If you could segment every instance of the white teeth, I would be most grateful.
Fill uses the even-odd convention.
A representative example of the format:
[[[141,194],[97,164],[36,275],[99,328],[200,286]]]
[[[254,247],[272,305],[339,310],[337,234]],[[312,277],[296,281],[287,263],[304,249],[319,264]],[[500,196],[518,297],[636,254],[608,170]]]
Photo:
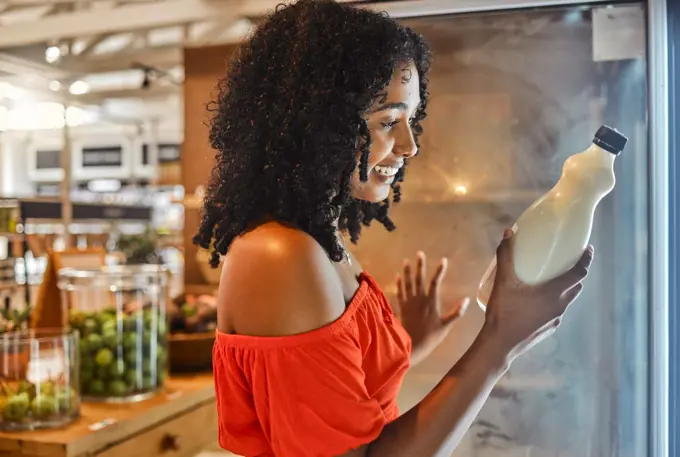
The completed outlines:
[[[395,167],[383,166],[375,166],[374,169],[378,174],[385,176],[391,177],[396,175],[399,169],[399,168]]]

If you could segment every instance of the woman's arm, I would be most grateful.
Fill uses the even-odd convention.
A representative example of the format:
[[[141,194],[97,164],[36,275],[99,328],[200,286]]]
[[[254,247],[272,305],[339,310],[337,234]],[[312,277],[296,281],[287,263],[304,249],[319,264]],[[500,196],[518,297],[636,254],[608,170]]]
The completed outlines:
[[[471,347],[430,393],[418,404],[386,427],[377,440],[361,449],[347,454],[342,457],[423,456],[450,456],[470,426],[488,397],[493,387],[510,365],[510,353],[499,341],[492,329],[484,327]]]
[[[592,257],[591,251],[567,274],[542,286],[525,286],[515,277],[509,238],[498,249],[498,271],[493,292],[488,304],[485,325],[472,346],[429,395],[412,409],[385,427],[374,441],[339,457],[417,457],[449,456],[458,444],[483,405],[493,387],[515,358],[545,332],[559,324],[559,318],[578,294]],[[333,266],[315,241],[301,232],[275,230],[246,237],[233,245],[225,262],[220,287],[218,327],[222,330],[248,335],[273,336],[289,335],[317,329],[339,318],[346,311],[341,288]]]
[[[511,243],[512,231],[506,231],[504,240],[498,250],[498,268],[494,289],[488,305],[485,323],[482,330],[471,347],[430,394],[411,410],[387,426],[376,441],[353,453],[349,453],[342,457],[404,457],[416,455],[420,457],[449,456],[459,443],[488,397],[492,389],[513,360],[547,333],[558,327],[562,315],[579,294],[593,257],[592,247],[587,250],[580,261],[569,272],[543,285],[529,286],[523,284],[515,277]]]

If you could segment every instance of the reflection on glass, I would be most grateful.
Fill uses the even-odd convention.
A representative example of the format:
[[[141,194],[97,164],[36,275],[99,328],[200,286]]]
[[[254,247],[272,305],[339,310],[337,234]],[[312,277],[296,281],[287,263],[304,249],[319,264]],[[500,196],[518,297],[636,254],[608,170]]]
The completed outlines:
[[[477,285],[503,233],[537,196],[551,188],[559,177],[564,159],[575,152],[586,148],[600,124],[611,125],[626,133],[631,141],[616,164],[617,186],[599,205],[591,240],[596,247],[596,258],[585,291],[571,309],[556,335],[539,345],[518,361],[496,389],[454,456],[464,457],[641,457],[647,455],[647,235],[646,56],[627,55],[625,48],[609,60],[603,60],[602,52],[615,54],[617,42],[599,43],[594,55],[593,7],[570,7],[564,8],[423,18],[406,21],[431,42],[435,55],[430,91],[432,95],[420,156],[409,165],[402,203],[393,208],[398,231],[387,235],[379,227],[368,230],[357,249],[362,262],[389,291],[401,258],[422,248],[430,257],[449,256],[452,265],[445,284],[445,301],[465,295],[475,297]],[[484,317],[472,306],[467,316],[457,324],[451,336],[434,355],[408,375],[401,398],[402,407],[407,409],[427,393],[472,341]],[[617,24],[631,39],[644,39],[644,21],[630,20]],[[632,5],[626,15],[644,11],[642,5]],[[598,40],[617,36],[597,31]]]

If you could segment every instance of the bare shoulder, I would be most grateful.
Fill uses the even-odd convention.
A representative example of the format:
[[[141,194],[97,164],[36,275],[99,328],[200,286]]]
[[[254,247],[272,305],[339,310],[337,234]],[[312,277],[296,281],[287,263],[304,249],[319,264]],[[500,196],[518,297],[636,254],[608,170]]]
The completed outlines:
[[[336,272],[325,252],[313,238],[304,232],[275,222],[270,222],[262,225],[235,240],[223,262],[218,300],[218,325],[222,331],[254,336],[280,336],[296,334],[316,329],[336,320],[345,311],[341,285]]]

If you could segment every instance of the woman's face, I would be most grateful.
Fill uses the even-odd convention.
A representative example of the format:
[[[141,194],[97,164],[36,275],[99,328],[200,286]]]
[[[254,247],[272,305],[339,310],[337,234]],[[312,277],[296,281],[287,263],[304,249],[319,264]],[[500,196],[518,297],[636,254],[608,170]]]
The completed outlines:
[[[352,194],[355,198],[371,202],[384,201],[389,195],[390,187],[398,171],[404,164],[404,159],[409,158],[416,154],[417,149],[411,128],[411,122],[421,101],[419,90],[419,77],[416,67],[412,63],[398,66],[384,94],[380,95],[365,117],[369,128],[371,141],[368,163],[368,181],[361,182],[358,166],[352,177]],[[357,152],[357,162],[362,152]]]

